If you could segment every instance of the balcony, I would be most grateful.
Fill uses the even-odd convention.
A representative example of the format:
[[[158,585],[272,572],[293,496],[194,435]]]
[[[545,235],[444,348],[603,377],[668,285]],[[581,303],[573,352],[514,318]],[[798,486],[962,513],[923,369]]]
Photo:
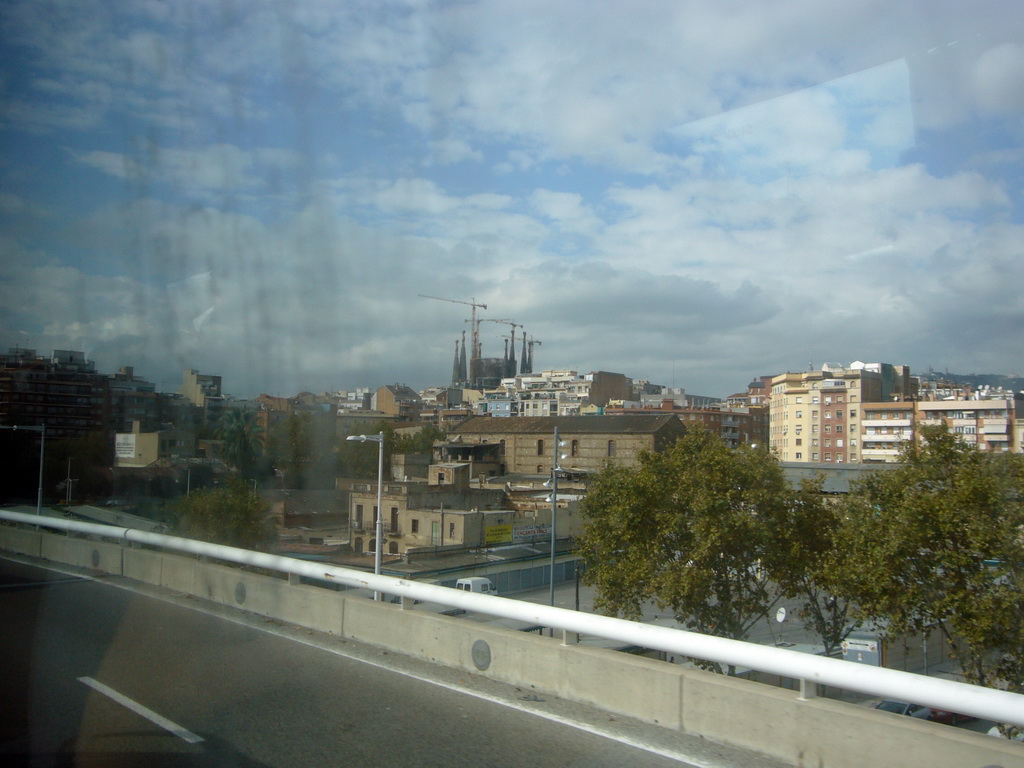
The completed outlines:
[[[894,448],[868,448],[866,447],[861,449],[861,455],[863,460],[896,458],[899,454],[898,450]]]
[[[905,427],[909,428],[911,425],[911,419],[871,419],[865,418],[861,423],[863,427],[878,427]]]

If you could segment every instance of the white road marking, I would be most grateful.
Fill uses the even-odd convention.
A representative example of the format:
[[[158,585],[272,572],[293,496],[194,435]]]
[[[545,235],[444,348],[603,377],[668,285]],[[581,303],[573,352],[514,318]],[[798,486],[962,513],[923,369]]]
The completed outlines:
[[[166,730],[188,743],[193,744],[204,741],[201,737],[167,719],[126,696],[90,677],[78,677],[78,681],[103,694],[124,707],[149,720],[153,723]]]

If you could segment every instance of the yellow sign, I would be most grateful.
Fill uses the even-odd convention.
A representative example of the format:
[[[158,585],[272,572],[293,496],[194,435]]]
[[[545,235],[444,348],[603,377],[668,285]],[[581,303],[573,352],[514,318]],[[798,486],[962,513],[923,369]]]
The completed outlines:
[[[485,527],[485,543],[489,545],[491,544],[508,543],[512,542],[513,536],[513,525],[495,525]]]

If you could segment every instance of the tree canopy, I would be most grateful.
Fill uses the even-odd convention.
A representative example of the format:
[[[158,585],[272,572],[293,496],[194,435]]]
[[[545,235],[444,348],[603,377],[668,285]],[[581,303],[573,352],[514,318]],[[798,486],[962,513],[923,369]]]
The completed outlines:
[[[800,617],[831,653],[858,623],[870,624],[891,637],[939,631],[948,640],[969,682],[1024,691],[1024,509],[1024,455],[980,452],[941,427],[923,429],[919,441],[905,445],[899,466],[870,473],[841,500],[822,495],[820,481],[789,489],[776,459],[763,450],[726,448],[718,438],[702,430],[691,431],[666,453],[642,455],[637,469],[609,466],[594,479],[583,505],[584,529],[578,545],[588,568],[586,580],[598,588],[598,608],[636,619],[646,602],[671,610],[688,629],[742,640],[782,595],[801,600]]]
[[[228,410],[223,416],[218,431],[218,436],[223,442],[222,450],[225,461],[239,471],[245,479],[254,479],[259,473],[259,460],[263,453],[263,435],[258,423],[256,413],[245,408]]]
[[[227,545],[245,548],[258,548],[274,540],[275,533],[273,524],[269,519],[269,507],[254,491],[250,484],[236,478],[227,485],[201,489],[179,499],[177,530],[184,536]]]
[[[848,504],[847,552],[844,590],[858,603],[860,615],[885,627],[890,634],[941,632],[951,642],[967,680],[978,684],[1024,691],[1024,602],[1021,597],[1024,586],[1024,456],[980,452],[941,427],[925,427],[919,444],[905,446],[898,469],[872,474],[851,493]]]
[[[673,448],[661,453],[643,453],[636,469],[608,466],[593,482],[583,503],[584,530],[578,545],[587,566],[586,581],[598,587],[598,608],[636,619],[644,602],[652,601],[661,608],[670,609],[685,626],[699,632],[742,640],[778,600],[780,593],[761,564],[771,549],[775,519],[783,517],[791,494],[776,460],[766,451],[748,447],[732,450],[708,430],[690,430]]]

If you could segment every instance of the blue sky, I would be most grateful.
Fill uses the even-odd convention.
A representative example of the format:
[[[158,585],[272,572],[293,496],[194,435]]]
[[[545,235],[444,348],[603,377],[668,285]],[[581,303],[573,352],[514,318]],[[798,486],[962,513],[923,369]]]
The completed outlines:
[[[1021,373],[1024,323],[1021,173],[1024,154],[1024,13],[1016,2],[685,2],[323,2],[80,0],[73,2],[6,2],[0,14],[0,345],[82,349],[106,371],[124,364],[169,389],[187,366],[223,376],[226,389],[241,396],[405,382],[417,387],[445,383],[469,307],[419,298],[419,293],[487,303],[486,317],[512,318],[539,340],[537,367],[613,370],[710,395],[729,395],[755,376],[856,359],[953,370]],[[501,355],[505,325],[483,324],[484,355]]]

